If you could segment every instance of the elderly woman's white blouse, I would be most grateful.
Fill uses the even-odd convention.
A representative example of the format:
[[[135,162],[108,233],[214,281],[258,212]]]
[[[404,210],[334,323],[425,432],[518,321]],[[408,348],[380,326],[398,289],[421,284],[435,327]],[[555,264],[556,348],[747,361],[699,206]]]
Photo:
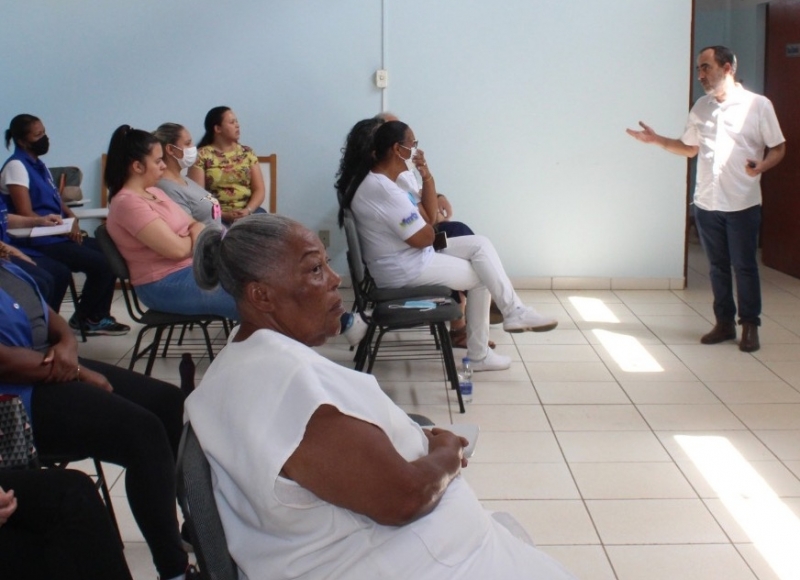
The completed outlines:
[[[300,578],[313,579],[348,579],[407,578],[422,579],[481,578],[572,578],[557,563],[534,548],[519,541],[491,519],[461,476],[453,480],[433,513],[402,527],[383,526],[367,517],[324,501],[279,473],[301,441],[309,418],[320,405],[329,404],[354,417],[381,427],[402,457],[412,461],[427,453],[427,440],[421,429],[381,391],[373,376],[344,368],[318,355],[315,351],[279,333],[261,329],[242,343],[230,342],[210,366],[197,390],[186,401],[186,413],[211,464],[216,499],[232,555],[240,568],[240,577],[252,580]]]

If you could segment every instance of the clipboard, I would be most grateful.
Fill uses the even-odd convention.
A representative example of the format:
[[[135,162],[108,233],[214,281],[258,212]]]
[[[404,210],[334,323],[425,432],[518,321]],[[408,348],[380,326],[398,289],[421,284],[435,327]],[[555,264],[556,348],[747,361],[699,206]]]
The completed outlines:
[[[50,226],[38,226],[32,228],[29,237],[33,238],[38,237],[60,235],[65,235],[70,233],[72,229],[74,221],[74,218],[64,218],[62,224]]]

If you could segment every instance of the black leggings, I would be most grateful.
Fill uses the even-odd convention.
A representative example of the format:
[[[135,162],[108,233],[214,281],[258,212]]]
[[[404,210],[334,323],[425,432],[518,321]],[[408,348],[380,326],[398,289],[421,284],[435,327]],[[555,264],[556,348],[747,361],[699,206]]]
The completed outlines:
[[[96,322],[109,315],[114,292],[116,278],[112,272],[108,262],[94,238],[85,238],[80,245],[69,240],[65,242],[38,246],[34,249],[44,255],[34,258],[38,265],[46,270],[54,272],[57,265],[67,266],[72,272],[82,272],[86,274],[86,278],[79,303],[76,310],[80,315]]]
[[[114,393],[109,393],[80,381],[52,384],[39,384],[34,387],[31,406],[33,431],[38,450],[41,455],[77,454],[120,465],[126,469],[125,481],[128,500],[133,515],[151,551],[156,568],[162,578],[170,578],[185,572],[188,558],[183,550],[177,524],[176,501],[175,458],[181,434],[184,396],[180,389],[167,383],[118,367],[96,361],[79,359],[80,365],[104,374],[114,388]]]
[[[131,576],[107,512],[90,478],[82,472],[56,469],[40,470],[0,470],[0,488],[14,491],[18,506],[6,524],[0,526],[0,579],[39,580],[57,578],[63,580],[131,580]]]

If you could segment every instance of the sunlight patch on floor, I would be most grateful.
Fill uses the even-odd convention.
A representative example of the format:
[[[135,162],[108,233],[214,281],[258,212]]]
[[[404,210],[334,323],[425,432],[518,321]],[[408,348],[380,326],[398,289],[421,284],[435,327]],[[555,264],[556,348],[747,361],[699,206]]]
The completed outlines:
[[[568,299],[576,309],[584,321],[602,323],[619,323],[620,321],[601,299],[578,296],[572,296]]]
[[[800,579],[800,521],[791,510],[777,495],[753,467],[725,437],[676,435],[675,439],[686,452],[725,506],[781,580]]]
[[[663,368],[657,361],[638,340],[632,336],[599,329],[592,329],[593,333],[618,365],[623,372],[648,373],[664,372]]]

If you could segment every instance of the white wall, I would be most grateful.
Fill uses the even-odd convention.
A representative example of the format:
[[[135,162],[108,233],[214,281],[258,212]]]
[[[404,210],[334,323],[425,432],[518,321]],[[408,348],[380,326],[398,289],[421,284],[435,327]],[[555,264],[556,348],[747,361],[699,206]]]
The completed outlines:
[[[450,195],[459,218],[494,240],[512,277],[680,278],[683,274],[686,161],[632,141],[623,131],[641,118],[669,135],[679,133],[685,121],[690,74],[691,0],[557,1],[385,0],[389,107],[413,126],[434,169],[440,189]],[[279,210],[315,229],[336,229],[333,180],[343,139],[353,122],[379,112],[382,94],[371,82],[382,61],[382,14],[379,0],[244,0],[224,6],[204,0],[141,1],[133,3],[31,1],[6,4],[0,24],[0,123],[4,128],[14,115],[25,111],[42,117],[53,143],[47,164],[78,164],[85,170],[87,194],[97,199],[100,157],[114,128],[122,122],[150,130],[166,120],[186,124],[198,139],[206,110],[221,103],[233,107],[242,124],[242,141],[262,153],[279,153]],[[336,230],[331,250],[337,268],[344,272],[344,237]]]

